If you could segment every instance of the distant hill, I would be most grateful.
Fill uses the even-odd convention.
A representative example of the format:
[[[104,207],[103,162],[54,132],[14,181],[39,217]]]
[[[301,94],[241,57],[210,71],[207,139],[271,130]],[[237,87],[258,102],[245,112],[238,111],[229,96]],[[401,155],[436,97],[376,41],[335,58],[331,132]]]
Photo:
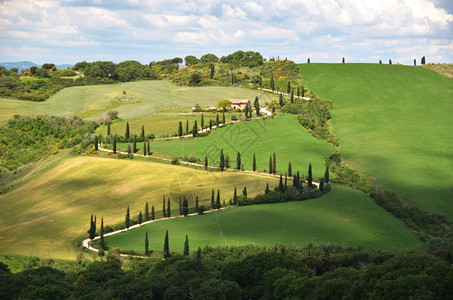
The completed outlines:
[[[19,72],[23,69],[29,68],[33,66],[41,67],[41,65],[28,61],[21,61],[19,62],[6,62],[0,63],[0,66],[2,66],[9,70],[14,67],[18,68]],[[56,65],[57,69],[59,69],[72,68],[73,66],[74,65],[66,64],[62,64],[60,65]]]

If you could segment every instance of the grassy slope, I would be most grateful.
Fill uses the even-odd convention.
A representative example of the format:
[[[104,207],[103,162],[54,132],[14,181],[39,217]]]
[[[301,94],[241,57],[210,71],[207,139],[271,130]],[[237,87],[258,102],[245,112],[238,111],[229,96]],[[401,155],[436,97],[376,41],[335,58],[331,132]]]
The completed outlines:
[[[31,113],[58,115],[74,114],[83,118],[92,119],[113,109],[119,111],[119,118],[128,119],[146,116],[154,112],[158,108],[190,108],[197,103],[204,107],[208,105],[216,105],[219,100],[225,98],[244,98],[252,100],[258,95],[262,103],[276,97],[262,93],[264,92],[234,87],[201,87],[197,88],[185,87],[178,87],[167,81],[140,81],[117,84],[75,87],[63,89],[44,102],[30,104],[26,101],[0,99],[1,103],[8,101],[9,111],[1,111],[0,116],[0,122],[7,120],[14,114]],[[123,90],[134,97],[133,103],[122,103],[115,98],[122,95]]]
[[[346,187],[335,186],[335,191],[324,197],[302,202],[292,202],[280,204],[258,205],[230,209],[200,216],[155,222],[133,230],[127,233],[119,234],[106,239],[108,245],[112,248],[132,249],[143,252],[145,231],[149,232],[150,248],[157,251],[162,252],[165,230],[169,230],[170,251],[182,252],[185,235],[189,235],[190,249],[193,251],[208,244],[212,246],[219,245],[242,245],[251,243],[270,246],[276,243],[292,244],[303,246],[311,242],[317,244],[329,242],[351,246],[371,247],[378,250],[401,249],[408,249],[421,244],[401,223],[375,204],[369,197],[362,193]]]
[[[288,162],[291,161],[293,173],[298,170],[307,176],[308,166],[312,162],[314,178],[320,178],[324,173],[324,159],[333,152],[333,146],[325,142],[313,138],[299,123],[296,116],[283,114],[273,119],[242,122],[215,131],[206,137],[189,140],[159,141],[151,143],[151,151],[169,153],[178,156],[194,153],[203,161],[206,154],[211,165],[218,165],[220,149],[224,149],[224,154],[229,156],[231,167],[236,168],[237,151],[241,152],[241,159],[245,169],[252,169],[253,152],[256,156],[257,169],[261,171],[265,169],[269,171],[269,158],[275,151],[277,159],[277,172],[287,173]],[[123,144],[121,149],[126,149],[127,145]],[[142,143],[137,146],[142,147]]]
[[[332,100],[336,105],[332,112],[334,129],[342,144],[342,152],[360,164],[388,188],[395,191],[402,196],[435,212],[445,215],[448,219],[453,220],[452,196],[453,192],[453,123],[451,119],[453,108],[453,80],[445,78],[432,71],[421,68],[393,65],[353,64],[303,64],[301,69],[305,85],[316,92],[319,96]]]
[[[211,188],[220,189],[222,201],[232,199],[235,185],[248,187],[249,194],[262,193],[268,181],[271,186],[278,184],[278,180],[263,176],[230,173],[208,172],[170,165],[161,164],[140,160],[124,160],[90,157],[79,157],[71,158],[63,154],[37,163],[31,170],[31,174],[20,178],[22,185],[14,183],[17,188],[0,197],[0,253],[10,253],[57,258],[74,258],[77,252],[74,246],[74,239],[87,236],[90,214],[96,214],[99,222],[103,216],[106,225],[114,225],[123,221],[127,205],[131,207],[131,215],[135,218],[140,210],[144,210],[145,202],[155,206],[157,216],[161,216],[162,206],[162,195],[170,195],[172,199],[171,205],[174,216],[178,208],[180,194],[188,195],[190,205],[194,207],[194,197],[198,194],[202,203],[210,203]]]

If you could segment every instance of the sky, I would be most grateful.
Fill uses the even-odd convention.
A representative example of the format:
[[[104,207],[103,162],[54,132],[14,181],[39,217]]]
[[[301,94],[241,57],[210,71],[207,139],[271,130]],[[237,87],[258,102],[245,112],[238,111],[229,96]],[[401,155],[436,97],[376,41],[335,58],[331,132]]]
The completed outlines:
[[[306,62],[308,57],[313,62],[340,62],[343,56],[347,62],[375,63],[382,59],[386,64],[390,58],[393,63],[413,64],[415,58],[419,65],[421,56],[426,56],[426,61],[436,63],[453,63],[453,0],[447,0],[241,0],[222,1],[218,0],[70,0],[55,1],[49,0],[0,0],[0,62],[31,61],[37,63],[73,64],[80,61],[96,61],[101,60],[117,62],[128,60],[137,60],[144,64],[169,58],[212,53],[220,57],[239,50],[260,52],[264,58],[276,57],[287,58],[296,62]]]

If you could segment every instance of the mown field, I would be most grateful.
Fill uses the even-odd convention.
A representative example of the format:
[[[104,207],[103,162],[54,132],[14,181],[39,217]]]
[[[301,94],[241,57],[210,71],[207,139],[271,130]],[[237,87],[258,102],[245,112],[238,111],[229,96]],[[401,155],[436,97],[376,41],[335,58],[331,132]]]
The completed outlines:
[[[453,123],[451,119],[453,108],[453,79],[445,78],[433,71],[422,68],[394,65],[360,64],[304,64],[300,66],[304,80],[304,84],[318,95],[334,102],[335,107],[332,111],[332,120],[335,132],[340,139],[342,152],[349,158],[357,162],[388,189],[396,192],[401,196],[435,212],[444,215],[451,221],[453,220]]]
[[[162,253],[165,233],[168,229],[170,251],[182,253],[186,233],[189,237],[190,251],[194,252],[198,247],[211,246],[222,246],[251,244],[271,246],[276,243],[291,244],[303,247],[309,243],[320,244],[329,242],[343,245],[359,247],[371,247],[378,250],[405,249],[417,247],[422,244],[400,222],[375,204],[367,195],[346,187],[335,186],[333,192],[321,198],[298,202],[292,202],[277,204],[256,205],[229,209],[204,215],[153,222],[133,230],[106,238],[107,245],[112,249],[117,247],[126,250],[144,251],[144,237],[147,230],[151,249]]]
[[[249,195],[263,192],[267,182],[271,187],[278,184],[278,179],[263,176],[225,172],[210,172],[141,160],[125,160],[96,157],[72,157],[63,152],[27,167],[27,171],[15,181],[10,181],[16,188],[0,197],[0,253],[5,254],[12,253],[51,258],[65,258],[74,259],[81,239],[86,238],[91,213],[97,215],[98,223],[103,216],[106,225],[112,226],[124,222],[127,204],[131,206],[131,217],[136,218],[140,210],[144,211],[146,201],[155,206],[157,218],[162,215],[162,195],[171,196],[171,206],[173,216],[178,211],[179,196],[187,195],[191,207],[194,207],[194,198],[198,194],[201,204],[210,203],[211,188],[220,189],[221,201],[228,201],[233,197],[234,187],[242,188],[247,185]]]
[[[148,116],[157,111],[191,109],[196,103],[203,107],[216,105],[220,99],[229,98],[249,99],[253,101],[257,95],[262,103],[277,98],[259,91],[234,87],[179,87],[168,81],[160,81],[143,81],[131,82],[108,85],[97,85],[66,88],[54,95],[44,102],[32,103],[25,101],[0,99],[0,104],[7,103],[8,110],[0,110],[0,122],[6,121],[15,114],[25,114],[74,115],[87,119],[95,119],[111,110],[118,110],[120,118],[130,119]],[[122,102],[116,98],[123,96],[124,90],[132,100]]]
[[[322,177],[325,170],[324,159],[333,152],[334,148],[331,144],[317,139],[308,134],[298,121],[295,115],[282,114],[272,119],[256,120],[237,123],[214,131],[206,137],[186,140],[160,141],[151,142],[151,150],[158,156],[164,153],[180,157],[193,153],[204,162],[204,156],[208,157],[209,164],[219,166],[220,149],[224,149],[224,154],[229,156],[231,168],[236,168],[237,151],[241,152],[241,161],[244,165],[244,169],[251,170],[253,161],[253,152],[256,157],[257,171],[269,170],[269,158],[275,151],[276,157],[277,172],[285,174],[291,161],[293,173],[299,170],[302,174],[307,175],[309,162],[312,163],[314,178]],[[119,147],[125,151],[127,144],[120,144]],[[143,145],[139,143],[140,150]]]

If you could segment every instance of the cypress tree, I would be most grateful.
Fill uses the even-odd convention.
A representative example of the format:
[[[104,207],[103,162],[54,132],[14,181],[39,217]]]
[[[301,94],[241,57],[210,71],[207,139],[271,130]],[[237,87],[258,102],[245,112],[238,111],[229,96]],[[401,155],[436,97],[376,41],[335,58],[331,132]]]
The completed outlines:
[[[298,85],[297,87],[297,97],[301,96],[300,95],[300,90]]]
[[[421,59],[421,63],[423,66],[426,62],[425,56],[424,55]]]
[[[310,58],[308,58],[307,62],[309,65],[310,62]]]
[[[232,72],[231,77],[231,84],[234,85],[234,75]]]
[[[107,125],[107,136],[110,136],[111,134],[111,128],[110,121]]]
[[[209,129],[212,129],[213,123],[212,119],[210,119],[209,122]]]
[[[248,188],[244,187],[243,191],[243,195],[246,199],[247,197],[247,189]]]
[[[280,174],[279,184],[278,189],[280,192],[283,192],[283,183],[282,174]]]
[[[154,204],[151,209],[151,220],[155,220],[155,213]]]
[[[292,166],[290,161],[288,164],[288,176],[290,176],[291,178],[292,174]]]
[[[166,233],[164,243],[164,253],[163,251],[164,259],[171,257],[170,256],[169,247],[169,243],[168,230],[166,230]]]
[[[210,79],[213,79],[215,71],[214,65],[212,63],[210,66]]]
[[[301,91],[301,95],[303,98],[305,94],[305,90],[303,85],[302,84]]]
[[[188,201],[184,195],[184,198],[182,206],[182,213],[184,216],[185,218],[188,214],[189,209],[188,205]]]
[[[204,128],[204,115],[202,112],[201,119],[201,125],[200,123],[201,127],[201,130],[205,129]]]
[[[199,199],[197,194],[195,201],[195,211],[198,212],[199,208]]]
[[[270,190],[269,189],[269,185],[267,182],[265,190],[265,194],[268,194]]]
[[[116,149],[117,151],[116,146],[116,136],[115,134],[113,141],[113,153],[116,154]]]
[[[188,134],[189,132],[189,122],[190,121],[186,120],[186,132],[184,133]]]
[[[330,178],[329,173],[329,168],[327,165],[325,170],[324,177],[324,182],[327,183],[329,182],[329,176]]]
[[[146,231],[145,236],[145,255],[148,256],[149,256],[150,252],[149,251],[149,242],[148,235],[148,231]]]
[[[273,156],[270,156],[269,161],[269,174],[272,174],[273,172],[272,157]]]
[[[217,194],[216,203],[215,205],[217,209],[220,209],[221,206],[220,201],[220,191],[218,190]]]
[[[138,223],[141,225],[143,222],[143,218],[142,213],[140,210],[138,217]]]
[[[320,191],[324,192],[324,178],[320,178],[319,189]]]
[[[239,171],[241,168],[241,156],[239,151],[237,154],[237,159],[236,161],[237,165],[236,167]]]
[[[219,115],[217,112],[216,117],[216,128],[218,128],[220,123],[219,119]]]
[[[163,197],[163,217],[167,217],[166,211],[166,207],[165,194]]]
[[[272,90],[273,92],[275,90],[274,83],[273,73],[271,76],[270,83],[270,87]]]
[[[342,62],[344,65],[345,62],[345,58],[343,57]]]
[[[91,240],[94,239],[95,235],[95,224],[93,220],[93,214],[91,214],[90,225],[89,233],[89,237]]]
[[[145,207],[145,221],[148,221],[149,219],[149,209],[148,202],[146,202]]]
[[[276,155],[274,151],[273,156],[273,165],[272,163],[273,168],[273,172],[275,175],[276,171]]]
[[[146,141],[144,141],[143,146],[143,155],[146,156],[147,154]]]
[[[208,159],[206,155],[205,156],[204,161],[204,165],[205,169],[208,169]]]
[[[262,84],[262,78],[260,74],[259,76],[259,85],[261,88]]]
[[[297,188],[298,186],[297,181],[297,177],[295,174],[293,177],[293,187]]]
[[[167,201],[167,217],[170,217],[171,215],[170,201],[170,197]]]
[[[184,248],[183,255],[185,256],[189,256],[189,240],[187,234],[186,237],[184,244]]]
[[[182,207],[182,200],[180,196],[179,203],[179,214],[182,215],[183,214]]]
[[[182,137],[183,133],[183,128],[182,123],[183,122],[179,121],[178,134],[179,137]]]
[[[225,116],[225,109],[222,113],[222,124],[225,124],[226,123]]]
[[[145,132],[144,127],[142,124],[141,133],[141,138],[144,138],[145,136]]]
[[[414,59],[414,66],[416,66],[416,59]]]
[[[101,218],[101,222],[100,235],[100,240],[99,245],[100,249],[105,250],[105,244],[104,235],[104,231],[103,218]]]
[[[229,161],[229,157],[227,154],[225,157],[225,168],[229,168],[230,166]]]
[[[193,132],[192,130],[193,137],[196,137],[198,132],[197,121],[195,120],[193,127]]]
[[[296,178],[296,188],[301,188],[301,183],[299,171],[297,171]]]
[[[148,139],[147,144],[147,154],[149,155],[153,154],[150,152],[150,144]]]
[[[308,186],[311,187],[312,185],[312,167],[310,162],[309,166],[307,180],[308,182]]]
[[[125,225],[127,229],[130,227],[130,213],[129,206],[127,206],[127,210],[125,218]]]
[[[129,124],[128,121],[126,125],[125,135],[126,139],[129,139],[130,135]]]
[[[220,162],[219,167],[221,171],[223,171],[225,167],[225,163],[224,158],[223,149],[221,149],[220,154]]]
[[[254,104],[256,115],[259,116],[260,114],[259,100],[257,96],[256,95]]]
[[[127,151],[128,154],[132,153],[131,152],[131,147],[130,142],[128,142]]]
[[[292,88],[291,93],[291,103],[294,103],[294,91]]]
[[[389,64],[391,65],[392,64],[392,60],[390,58],[389,60]]]
[[[379,64],[382,64],[382,60],[379,60]]]
[[[236,205],[237,203],[237,191],[236,186],[235,186],[233,198],[233,204]]]
[[[249,106],[248,113],[249,113],[249,117],[251,120],[253,111],[251,105],[252,104],[247,105]]]
[[[253,157],[252,169],[255,173],[256,169],[256,159],[255,154],[254,152]]]
[[[201,258],[201,249],[202,248],[198,247],[197,254],[196,253],[196,257],[199,261]]]
[[[137,152],[136,143],[136,135],[134,135],[133,138],[133,153],[136,153]]]
[[[290,81],[288,81],[287,88],[287,94],[289,94],[291,90],[291,86]]]
[[[279,104],[281,108],[283,105],[283,96],[281,92],[279,95]]]
[[[95,136],[94,139],[94,145],[96,152],[98,149],[98,136]]]
[[[215,200],[214,200],[215,198],[214,189],[212,189],[211,198],[211,209],[214,209],[215,207]]]
[[[244,109],[245,117],[248,118],[249,112],[249,107],[247,104]]]

